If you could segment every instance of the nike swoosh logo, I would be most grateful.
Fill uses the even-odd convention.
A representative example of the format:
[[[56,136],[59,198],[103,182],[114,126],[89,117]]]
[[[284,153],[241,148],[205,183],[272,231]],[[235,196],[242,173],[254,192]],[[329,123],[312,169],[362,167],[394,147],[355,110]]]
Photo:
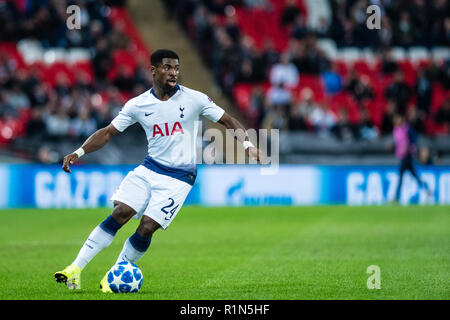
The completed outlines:
[[[154,113],[154,112],[147,113],[146,111],[145,116],[148,116]]]

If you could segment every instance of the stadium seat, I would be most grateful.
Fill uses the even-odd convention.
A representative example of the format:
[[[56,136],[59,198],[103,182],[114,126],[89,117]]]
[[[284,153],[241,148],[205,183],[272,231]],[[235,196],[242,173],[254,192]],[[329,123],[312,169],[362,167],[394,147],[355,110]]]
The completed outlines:
[[[51,49],[44,50],[43,56],[43,60],[45,64],[50,65],[56,63],[56,62],[65,63],[65,57],[66,53],[65,49],[61,48],[49,48]]]
[[[432,59],[437,62],[440,62],[446,60],[450,58],[450,49],[447,47],[434,47],[433,49],[432,47],[431,53]]]
[[[398,64],[401,70],[403,71],[404,75],[404,79],[407,84],[411,86],[415,85],[416,81],[416,69],[413,65],[409,60],[402,60],[404,61],[399,61]]]
[[[361,52],[358,48],[354,47],[348,47],[344,48],[341,48],[338,52],[338,59],[342,60],[348,63],[351,62],[353,62],[361,58]]]
[[[445,90],[441,83],[435,83],[433,86],[433,91],[431,105],[431,109],[430,107],[431,113],[432,113],[436,112],[442,105],[447,97],[450,97],[450,90]]]
[[[365,60],[368,64],[371,64],[376,65],[378,59],[371,48],[363,48],[361,51],[361,58]]]
[[[427,48],[423,47],[410,47],[408,51],[408,59],[412,62],[414,63],[419,62],[423,60],[427,60],[430,58],[430,54]]]
[[[299,84],[295,91],[299,93],[305,88],[309,88],[313,91],[314,95],[314,99],[318,101],[322,101],[325,97],[325,89],[324,84],[321,77],[320,76],[305,74],[301,74]]]
[[[72,48],[67,50],[65,57],[66,62],[70,64],[74,64],[80,62],[88,61],[91,59],[91,55],[88,49],[82,48]]]
[[[240,83],[236,85],[235,85],[233,89],[233,96],[239,109],[244,113],[246,113],[250,104],[251,94],[253,87],[253,85],[248,83]]]
[[[88,77],[89,84],[93,82],[95,77],[92,65],[90,61],[79,61],[70,66],[71,72],[74,74],[81,72],[85,73]]]
[[[338,52],[338,50],[335,41],[331,39],[319,39],[317,42],[320,49],[324,51],[328,58],[333,59],[333,60],[337,58]]]
[[[393,59],[397,61],[401,61],[406,59],[407,57],[407,55],[405,49],[401,47],[393,47],[391,51]]]
[[[33,64],[34,62],[38,62],[43,61],[44,51],[43,47],[39,41],[35,40],[24,39],[17,42],[17,49],[26,64]]]

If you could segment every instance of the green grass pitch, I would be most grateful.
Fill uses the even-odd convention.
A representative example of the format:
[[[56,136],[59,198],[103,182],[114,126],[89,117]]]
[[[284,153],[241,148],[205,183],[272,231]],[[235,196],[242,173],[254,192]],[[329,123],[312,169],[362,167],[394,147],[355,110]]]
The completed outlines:
[[[81,279],[82,290],[70,291],[54,281],[53,274],[72,262],[91,230],[110,213],[111,209],[53,210],[21,209],[0,211],[0,299],[161,299],[168,300],[191,299],[223,299],[227,300],[256,299],[450,299],[450,208],[446,206],[409,206],[349,207],[345,206],[214,208],[186,206],[181,211],[167,231],[156,231],[149,250],[138,263],[144,274],[144,282],[139,294],[102,294],[99,289],[99,281],[115,261],[125,240],[136,229],[138,221],[132,220],[119,231],[110,247],[101,252],[83,271]],[[371,265],[379,265],[381,273],[381,289],[368,290],[366,269]]]

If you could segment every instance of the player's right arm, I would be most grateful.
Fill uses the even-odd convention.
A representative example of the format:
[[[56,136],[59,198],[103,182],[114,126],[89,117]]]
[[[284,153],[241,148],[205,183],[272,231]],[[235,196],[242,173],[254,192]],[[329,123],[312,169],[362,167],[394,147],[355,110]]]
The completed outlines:
[[[107,144],[110,140],[120,132],[110,123],[108,126],[98,130],[91,135],[83,144],[81,147],[84,151],[85,154],[97,151]],[[79,159],[78,153],[74,152],[64,157],[62,169],[68,173],[72,173],[70,169],[70,165],[72,165],[75,161]]]

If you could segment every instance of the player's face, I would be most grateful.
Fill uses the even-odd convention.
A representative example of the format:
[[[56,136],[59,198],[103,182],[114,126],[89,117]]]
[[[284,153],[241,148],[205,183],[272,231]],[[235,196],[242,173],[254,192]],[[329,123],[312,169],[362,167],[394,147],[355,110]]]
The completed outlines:
[[[180,69],[179,60],[170,58],[163,58],[162,63],[155,67],[152,66],[152,73],[154,82],[159,86],[163,88],[173,88],[176,86]]]

